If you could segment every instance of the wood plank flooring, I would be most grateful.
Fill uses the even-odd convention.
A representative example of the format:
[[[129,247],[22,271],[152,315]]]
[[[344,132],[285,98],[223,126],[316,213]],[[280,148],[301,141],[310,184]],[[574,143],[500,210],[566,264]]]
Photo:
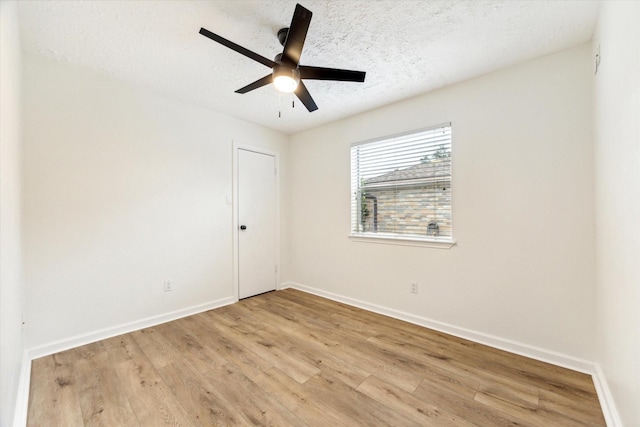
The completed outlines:
[[[581,374],[291,289],[261,295],[239,303],[48,356],[33,361],[28,419],[28,426],[201,426],[205,425],[356,426],[606,426],[590,376]]]

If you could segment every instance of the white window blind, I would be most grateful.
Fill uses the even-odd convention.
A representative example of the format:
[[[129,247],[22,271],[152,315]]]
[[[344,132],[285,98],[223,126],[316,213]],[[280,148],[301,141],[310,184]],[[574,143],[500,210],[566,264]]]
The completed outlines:
[[[394,237],[433,241],[452,241],[451,176],[451,123],[436,127],[372,141],[353,144],[351,148],[351,186],[352,190],[351,211],[351,234],[357,236]]]

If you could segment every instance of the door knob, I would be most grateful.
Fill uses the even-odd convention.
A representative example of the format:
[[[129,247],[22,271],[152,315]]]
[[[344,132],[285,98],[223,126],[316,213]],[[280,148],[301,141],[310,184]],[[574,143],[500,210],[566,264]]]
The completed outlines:
[[[241,225],[240,228],[242,230],[246,230],[247,226],[246,228],[246,225]]]

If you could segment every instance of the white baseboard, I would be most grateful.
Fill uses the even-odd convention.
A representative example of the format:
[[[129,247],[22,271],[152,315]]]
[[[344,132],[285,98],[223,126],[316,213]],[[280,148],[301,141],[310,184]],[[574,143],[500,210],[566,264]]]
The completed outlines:
[[[605,375],[600,365],[595,363],[595,372],[593,375],[593,380],[603,413],[608,427],[622,427],[623,425],[618,412]]]
[[[83,345],[149,327],[224,306],[237,302],[237,299],[230,297],[222,299],[151,317],[108,328],[103,329],[53,342],[35,348],[29,349],[28,354],[29,360],[35,359]]]
[[[13,427],[24,427],[27,423],[31,367],[32,360],[62,351],[94,342],[167,322],[238,302],[233,296],[222,299],[151,317],[128,323],[57,341],[24,351],[22,366],[19,382],[17,400]]]
[[[27,425],[28,405],[30,385],[31,363],[31,359],[29,359],[28,351],[24,350],[23,355],[18,386],[16,404],[13,425],[15,427],[23,427]]]
[[[605,419],[608,427],[623,427],[602,369],[598,364],[537,347],[452,325],[359,300],[292,282],[285,282],[278,286],[279,290],[293,288],[329,299],[408,322],[513,353],[588,374],[592,376]],[[235,298],[229,297],[215,301],[112,327],[54,342],[25,351],[21,370],[14,423],[14,427],[26,426],[27,418],[31,365],[31,360],[69,349],[181,318],[238,302]]]
[[[588,374],[593,375],[595,371],[594,363],[567,355],[495,336],[481,332],[459,327],[431,319],[392,309],[363,301],[292,282],[288,282],[281,285],[281,289],[293,288],[353,306],[408,322],[482,344],[534,359]]]
[[[556,352],[498,337],[488,334],[463,328],[370,303],[293,282],[285,282],[280,285],[279,289],[293,288],[339,302],[381,314],[411,323],[499,349],[587,374],[592,376],[600,404],[608,427],[619,427],[623,426],[615,406],[613,398],[601,367],[595,363]]]

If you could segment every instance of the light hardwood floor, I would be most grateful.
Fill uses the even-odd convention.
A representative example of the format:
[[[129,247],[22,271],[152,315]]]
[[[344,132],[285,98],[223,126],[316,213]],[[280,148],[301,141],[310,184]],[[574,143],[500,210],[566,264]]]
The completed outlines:
[[[33,361],[28,420],[30,426],[171,426],[230,425],[337,426],[368,425],[433,426],[606,426],[590,376],[571,371],[290,289],[261,295],[239,303],[48,356]]]

